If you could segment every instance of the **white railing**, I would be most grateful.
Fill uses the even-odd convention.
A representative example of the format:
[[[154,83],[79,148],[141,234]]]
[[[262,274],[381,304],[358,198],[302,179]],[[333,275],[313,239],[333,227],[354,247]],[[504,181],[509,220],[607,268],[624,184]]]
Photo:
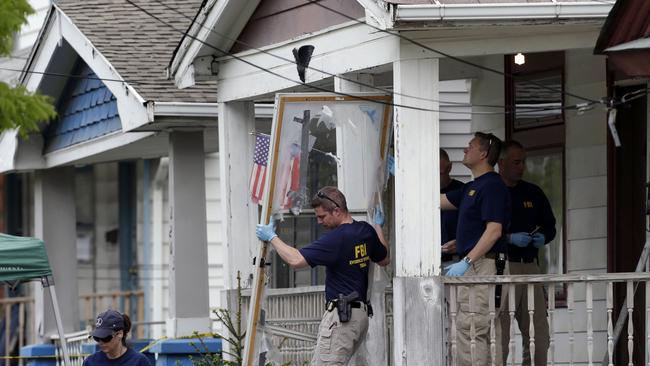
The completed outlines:
[[[82,319],[88,328],[92,328],[95,323],[95,318],[98,313],[110,308],[128,314],[133,323],[133,328],[132,333],[134,338],[142,338],[144,334],[144,327],[147,325],[143,323],[144,315],[144,293],[141,289],[134,291],[118,291],[80,295]],[[135,313],[130,312],[135,307]]]
[[[457,300],[459,286],[464,288],[469,292],[470,343],[470,356],[474,359],[478,347],[476,333],[477,325],[475,319],[480,310],[476,308],[477,296],[477,286],[488,286],[488,314],[490,330],[488,348],[492,356],[491,365],[499,364],[495,356],[498,337],[494,330],[499,316],[509,316],[509,328],[501,331],[510,335],[508,365],[518,365],[520,356],[517,352],[515,313],[516,305],[514,301],[515,288],[519,286],[527,293],[528,301],[524,306],[531,320],[528,325],[531,365],[534,365],[535,345],[535,328],[532,320],[535,313],[534,295],[535,287],[541,285],[546,288],[548,296],[546,309],[549,334],[548,365],[560,364],[613,365],[617,336],[614,326],[619,309],[615,308],[614,288],[617,282],[624,286],[626,300],[623,305],[628,319],[627,328],[621,336],[627,338],[627,347],[615,351],[627,353],[628,365],[633,365],[634,349],[634,341],[646,343],[646,355],[642,355],[643,359],[649,360],[650,340],[650,273],[616,273],[585,275],[517,275],[462,277],[442,277],[443,281],[449,288],[449,311],[446,315],[450,330],[448,347],[450,364],[456,366],[458,359],[458,338],[457,319],[459,311]],[[643,311],[646,319],[645,334],[635,334],[632,315],[636,312]],[[637,287],[645,289],[645,309],[634,309],[635,290]],[[556,307],[556,289],[563,285],[566,291],[565,308]],[[504,301],[498,309],[494,300],[497,286],[501,286]]]
[[[70,356],[70,366],[82,366],[85,358],[82,352],[82,345],[88,343],[89,343],[89,331],[83,331],[65,334],[66,343],[68,348],[68,352]],[[51,338],[55,346],[55,354],[57,366],[64,366],[62,349],[60,339],[58,335],[53,335]]]

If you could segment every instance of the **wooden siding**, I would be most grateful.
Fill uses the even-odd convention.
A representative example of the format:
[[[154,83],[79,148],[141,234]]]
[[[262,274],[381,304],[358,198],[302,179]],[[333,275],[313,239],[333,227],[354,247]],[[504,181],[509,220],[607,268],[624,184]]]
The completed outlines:
[[[236,43],[230,51],[234,53],[253,48],[257,48],[281,42],[321,30],[334,25],[345,23],[351,21],[318,5],[308,3],[302,0],[262,0],[238,38],[241,43]],[[365,11],[356,1],[344,0],[322,0],[322,5],[342,12],[354,18],[361,18],[365,16]],[[286,56],[291,58],[291,54]]]

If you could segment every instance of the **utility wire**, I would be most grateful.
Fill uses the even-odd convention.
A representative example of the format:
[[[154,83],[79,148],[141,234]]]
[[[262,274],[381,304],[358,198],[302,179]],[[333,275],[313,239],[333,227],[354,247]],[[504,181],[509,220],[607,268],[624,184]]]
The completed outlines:
[[[83,75],[67,74],[63,73],[45,72],[29,70],[14,69],[10,68],[0,67],[0,70],[29,73],[33,74],[37,74],[49,76],[61,77],[77,79],[81,79],[96,80],[110,82],[116,82],[132,84],[145,84],[145,82],[139,81],[129,81],[117,79],[102,78]]]
[[[366,98],[362,96],[340,92],[332,91],[326,88],[308,84],[302,82],[277,73],[247,60],[241,57],[210,44],[205,41],[199,39],[195,36],[188,34],[189,30],[180,30],[131,0],[124,0],[128,3],[157,21],[171,29],[208,47],[218,52],[224,56],[229,56],[254,68],[288,81],[300,86],[305,86],[317,90],[338,95],[380,104],[414,110],[429,112],[456,114],[502,115],[505,112],[478,112],[474,111],[468,112],[444,111],[437,109],[426,108],[388,102]],[[564,107],[540,108],[539,111],[547,110],[566,109],[578,109],[578,106],[566,106]],[[593,105],[601,102],[593,101]]]
[[[466,106],[474,106],[496,108],[508,108],[508,106],[498,105],[492,105],[472,104],[460,102],[446,101],[427,98],[399,93],[387,88],[380,87],[349,78],[346,78],[338,74],[331,73],[327,71],[308,66],[307,67],[308,69],[330,76],[339,78],[346,81],[365,87],[391,94],[398,95],[418,100],[436,102],[443,104]],[[236,39],[217,31],[202,24],[197,23],[195,18],[190,17],[166,4],[159,0],[153,0],[153,1],[178,14],[193,21],[190,27],[195,24],[201,28],[205,29],[210,32],[223,38],[249,48],[256,51],[293,64],[297,64],[296,61],[254,46],[247,42]]]
[[[321,4],[319,0],[305,0],[311,3],[350,20],[370,27],[380,32],[395,36],[422,48],[453,60],[461,63],[506,77],[513,77],[513,75],[485,66],[475,63],[433,48],[413,39],[403,35],[398,32],[389,31],[355,18],[338,10],[332,8],[325,5]],[[560,90],[529,80],[522,80],[522,82],[528,83],[545,89],[551,91],[558,92],[587,102],[596,103],[602,103],[599,101],[578,95]]]

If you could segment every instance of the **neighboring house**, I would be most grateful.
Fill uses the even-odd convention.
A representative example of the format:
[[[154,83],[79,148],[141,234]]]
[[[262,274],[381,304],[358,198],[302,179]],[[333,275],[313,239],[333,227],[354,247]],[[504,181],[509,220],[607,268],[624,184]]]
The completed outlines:
[[[447,279],[439,275],[439,247],[430,245],[439,237],[438,212],[437,148],[448,146],[455,131],[463,132],[453,144],[452,159],[459,160],[469,131],[483,131],[521,141],[529,150],[527,179],[540,184],[549,196],[558,221],[558,236],[540,256],[540,262],[562,285],[555,285],[549,307],[552,330],[551,356],[556,364],[584,364],[601,361],[607,352],[608,322],[615,321],[625,297],[625,287],[613,286],[613,295],[603,286],[618,277],[613,272],[633,271],[645,241],[645,204],[639,185],[647,180],[646,123],[623,136],[623,149],[612,147],[607,121],[608,81],[605,57],[591,52],[613,2],[536,1],[508,0],[497,4],[472,1],[374,0],[308,2],[300,5],[290,0],[206,1],[170,63],[170,74],[180,88],[191,86],[197,80],[216,80],[220,115],[219,123],[220,141],[224,234],[228,265],[226,288],[234,289],[236,269],[246,276],[254,271],[249,259],[257,254],[258,243],[253,232],[259,216],[256,208],[240,204],[249,200],[246,188],[239,185],[249,174],[253,138],[248,133],[254,126],[252,111],[253,102],[270,100],[276,92],[309,91],[311,85],[339,92],[374,91],[372,84],[392,91],[395,103],[437,110],[446,98],[442,88],[446,80],[471,80],[469,119],[456,125],[443,113],[394,106],[396,174],[393,209],[394,221],[389,230],[393,238],[392,320],[394,328],[385,330],[393,343],[380,363],[412,364],[424,359],[441,364],[446,344],[441,332],[439,300]],[[638,302],[629,339],[634,355],[643,359],[645,334],[642,305]],[[304,84],[299,80],[291,50],[304,45],[315,46]],[[627,108],[639,104],[638,113],[645,115],[645,97],[630,103],[613,102],[619,112],[618,125]],[[628,360],[628,347],[617,346],[616,358]],[[605,276],[594,286],[579,274]],[[340,188],[363,172],[344,173]],[[637,171],[634,186],[621,172]],[[363,211],[367,206],[352,199],[352,208]],[[524,64],[514,64],[518,52],[527,58]],[[289,285],[310,285],[319,273],[312,274],[310,281]],[[432,216],[423,215],[421,207],[431,207]],[[619,95],[639,90],[635,87],[626,87]],[[622,25],[611,31],[615,36],[626,28]],[[631,195],[638,208],[630,211]],[[634,157],[625,159],[628,146]],[[635,234],[627,233],[633,221]],[[641,282],[647,281],[647,274],[640,274]],[[306,278],[302,273],[287,278]],[[517,343],[516,358],[522,353]],[[648,14],[639,10],[629,14]]]
[[[195,330],[208,331],[212,329],[210,307],[219,307],[219,290],[223,288],[223,257],[221,253],[219,184],[216,123],[217,114],[215,82],[206,82],[180,91],[166,78],[165,69],[173,50],[184,35],[157,22],[145,21],[141,13],[125,1],[60,1],[50,7],[19,81],[31,91],[38,91],[54,98],[58,117],[26,140],[17,137],[15,131],[7,131],[0,138],[0,170],[21,178],[20,202],[8,216],[18,219],[24,234],[44,238],[53,268],[66,332],[75,331],[90,325],[96,313],[109,306],[125,308],[135,321],[146,323],[135,329],[136,336],[189,335]],[[181,1],[169,6],[156,2],[147,2],[148,9],[182,29],[188,27],[201,1]],[[53,319],[42,316],[45,306],[39,284],[32,291],[36,301],[33,334],[48,337],[54,330]],[[143,304],[123,295],[112,296],[116,290],[128,292],[144,291]],[[95,303],[98,293],[111,293]],[[138,132],[125,133],[136,125],[141,127]],[[147,322],[162,323],[152,329]],[[78,300],[80,295],[89,295],[88,300]]]

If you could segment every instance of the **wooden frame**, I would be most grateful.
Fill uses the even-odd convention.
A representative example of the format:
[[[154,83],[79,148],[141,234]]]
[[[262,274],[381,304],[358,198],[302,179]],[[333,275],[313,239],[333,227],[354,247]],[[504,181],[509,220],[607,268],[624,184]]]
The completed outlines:
[[[267,224],[274,213],[278,212],[283,208],[278,202],[277,192],[279,164],[284,152],[285,156],[289,151],[281,151],[281,148],[286,147],[286,142],[282,139],[287,123],[286,117],[288,106],[294,104],[314,105],[314,103],[325,102],[332,105],[342,105],[356,103],[361,111],[368,114],[371,123],[375,123],[371,110],[363,111],[361,105],[371,103],[376,105],[374,111],[382,111],[381,119],[377,118],[377,122],[381,123],[380,129],[379,156],[383,160],[386,155],[390,128],[389,119],[392,105],[390,96],[364,93],[347,96],[342,96],[328,93],[316,94],[277,94],[276,98],[270,147],[265,192],[260,221]],[[260,324],[260,311],[264,288],[266,260],[268,253],[268,242],[263,242],[260,248],[254,276],[247,325],[244,360],[243,364],[249,366],[253,365],[256,356],[257,330]],[[309,142],[309,138],[305,137],[305,133],[301,131],[301,151]],[[303,116],[311,118],[311,113],[304,113]],[[305,160],[301,158],[301,167]],[[293,117],[287,121],[294,121]]]

